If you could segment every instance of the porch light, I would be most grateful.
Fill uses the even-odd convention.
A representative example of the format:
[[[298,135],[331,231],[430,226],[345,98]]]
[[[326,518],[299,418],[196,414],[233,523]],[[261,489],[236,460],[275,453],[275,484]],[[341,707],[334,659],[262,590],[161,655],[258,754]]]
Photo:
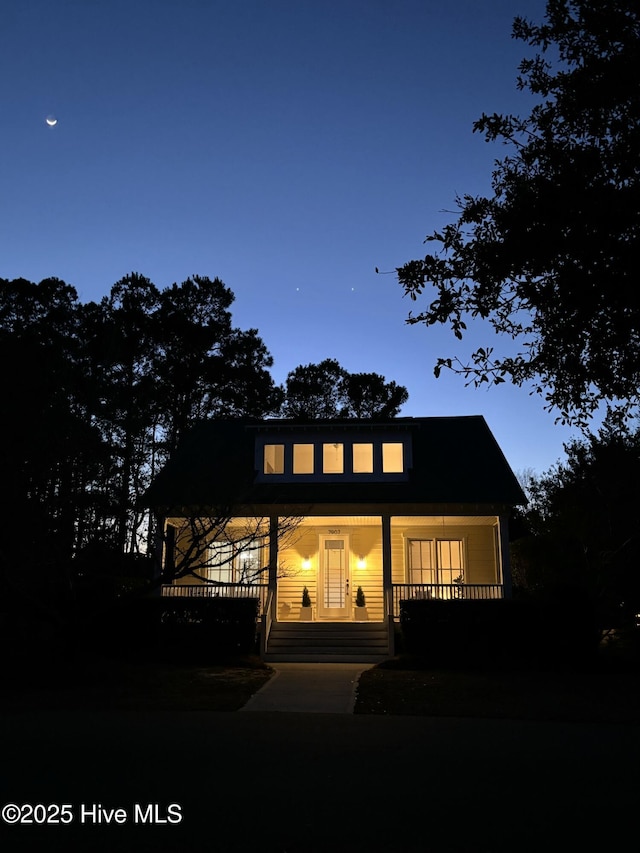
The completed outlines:
[[[311,559],[308,557],[304,557],[302,560],[302,569],[305,570],[309,570],[311,567]]]
[[[357,560],[357,568],[360,569],[365,569],[366,567],[366,560],[363,556],[359,556]]]

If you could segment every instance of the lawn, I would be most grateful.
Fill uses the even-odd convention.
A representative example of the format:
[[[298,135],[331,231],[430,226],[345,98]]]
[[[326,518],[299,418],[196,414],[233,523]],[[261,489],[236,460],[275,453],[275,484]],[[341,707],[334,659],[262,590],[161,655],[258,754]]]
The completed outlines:
[[[588,722],[601,721],[619,723],[640,722],[640,680],[637,667],[605,660],[584,671],[461,670],[424,668],[419,660],[401,656],[365,671],[359,680],[355,714],[479,717]],[[127,661],[105,658],[62,665],[54,669],[25,671],[17,684],[4,680],[0,692],[4,711],[49,710],[236,711],[272,676],[273,670],[255,657],[245,657],[208,665],[149,661]]]
[[[61,665],[58,671],[34,669],[16,680],[3,683],[0,687],[0,698],[5,712],[32,710],[118,710],[161,711],[236,711],[272,676],[273,671],[256,658],[244,657],[209,665],[148,661],[126,661],[109,658],[97,658],[93,661],[74,662]]]
[[[360,677],[355,714],[374,714],[495,718],[589,722],[640,723],[640,678],[637,668],[599,663],[583,671],[460,670],[423,668],[417,660],[397,659],[367,671]]]

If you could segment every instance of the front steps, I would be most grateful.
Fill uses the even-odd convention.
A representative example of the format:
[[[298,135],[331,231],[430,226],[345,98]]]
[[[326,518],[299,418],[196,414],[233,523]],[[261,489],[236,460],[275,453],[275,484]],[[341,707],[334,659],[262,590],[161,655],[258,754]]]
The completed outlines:
[[[264,657],[265,662],[314,662],[377,663],[389,657],[389,641],[387,625],[383,622],[273,622],[271,628]]]

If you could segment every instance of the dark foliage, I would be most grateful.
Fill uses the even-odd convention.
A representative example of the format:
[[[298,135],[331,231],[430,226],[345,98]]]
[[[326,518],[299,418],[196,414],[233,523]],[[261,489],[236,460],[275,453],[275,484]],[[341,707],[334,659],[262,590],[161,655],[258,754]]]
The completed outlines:
[[[586,598],[595,608],[602,628],[620,627],[631,624],[640,610],[640,578],[637,570],[640,554],[640,431],[622,431],[605,427],[595,436],[583,441],[575,441],[566,447],[567,460],[541,477],[532,479],[528,487],[530,500],[522,519],[529,532],[512,543],[512,565],[515,583],[521,591],[534,598],[548,595],[556,588],[572,588],[574,597]]]
[[[386,382],[383,376],[373,373],[350,374],[334,359],[327,359],[317,364],[300,365],[287,375],[285,399],[283,410],[286,416],[300,420],[311,420],[321,418],[358,418],[385,419],[395,417],[408,399],[407,389],[392,382]]]
[[[74,603],[65,627],[63,657],[78,650],[88,659],[93,655],[111,657],[123,657],[133,660],[151,660],[186,661],[205,664],[233,655],[255,654],[256,650],[256,621],[259,605],[257,598],[169,598],[151,595],[140,597],[129,597],[116,601],[105,599],[89,608],[81,601]]]
[[[77,586],[115,592],[118,577],[139,578],[140,572],[131,559],[125,567],[119,554],[143,552],[153,532],[147,509],[139,505],[140,497],[185,430],[199,419],[235,415],[265,416],[278,412],[283,394],[270,377],[271,357],[254,329],[245,332],[233,327],[229,310],[234,296],[220,280],[194,277],[161,291],[141,275],[132,274],[120,280],[100,303],[80,304],[74,288],[54,278],[35,284],[24,280],[0,281],[0,362],[3,366],[5,413],[0,423],[0,473],[6,494],[4,522],[11,535],[5,536],[0,551],[0,569],[3,586],[14,593],[34,596],[53,605],[77,593]],[[107,571],[104,565],[105,548],[116,560]],[[94,567],[86,565],[93,548]]]
[[[256,620],[260,601],[256,598],[221,598],[161,598],[157,610],[160,618],[159,631],[160,650],[162,655],[186,660],[205,659],[208,653],[213,659],[219,659],[220,653],[237,654],[250,654],[256,652]]]
[[[640,6],[633,0],[548,0],[545,21],[540,26],[516,17],[512,35],[540,51],[520,64],[519,89],[527,90],[537,102],[527,117],[483,114],[473,127],[490,142],[501,141],[511,152],[494,166],[491,197],[460,197],[458,220],[426,238],[441,250],[397,269],[400,284],[412,300],[429,293],[427,308],[409,318],[409,323],[448,324],[457,338],[463,338],[469,319],[486,320],[499,337],[516,341],[517,350],[501,356],[490,345],[477,348],[466,361],[441,356],[434,369],[452,368],[472,382],[531,384],[564,421],[584,423],[598,406],[606,404],[623,415],[637,407],[640,384],[640,290],[637,286],[637,261],[640,245]]]
[[[401,602],[400,618],[404,653],[419,656],[428,665],[461,668],[523,667],[546,668],[579,668],[594,662],[600,636],[596,626],[593,612],[583,600],[574,596],[558,593],[536,601],[500,600],[491,601],[457,600],[409,600]]]

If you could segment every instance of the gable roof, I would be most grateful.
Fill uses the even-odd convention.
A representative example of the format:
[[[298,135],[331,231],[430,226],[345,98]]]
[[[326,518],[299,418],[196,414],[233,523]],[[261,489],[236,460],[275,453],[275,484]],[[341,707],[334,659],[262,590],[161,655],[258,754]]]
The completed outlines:
[[[526,499],[504,456],[482,416],[399,418],[385,421],[355,419],[347,420],[301,422],[276,419],[259,421],[250,419],[212,420],[200,423],[187,435],[146,493],[144,503],[165,514],[179,514],[179,509],[248,505],[386,504],[497,504],[509,506],[525,503]],[[258,434],[272,434],[276,440],[286,441],[286,435],[303,432],[317,438],[337,433],[357,433],[359,441],[366,433],[411,433],[412,459],[408,477],[399,482],[387,477],[384,482],[359,482],[353,476],[340,482],[322,482],[322,477],[302,480],[256,480],[255,459],[255,441]]]

